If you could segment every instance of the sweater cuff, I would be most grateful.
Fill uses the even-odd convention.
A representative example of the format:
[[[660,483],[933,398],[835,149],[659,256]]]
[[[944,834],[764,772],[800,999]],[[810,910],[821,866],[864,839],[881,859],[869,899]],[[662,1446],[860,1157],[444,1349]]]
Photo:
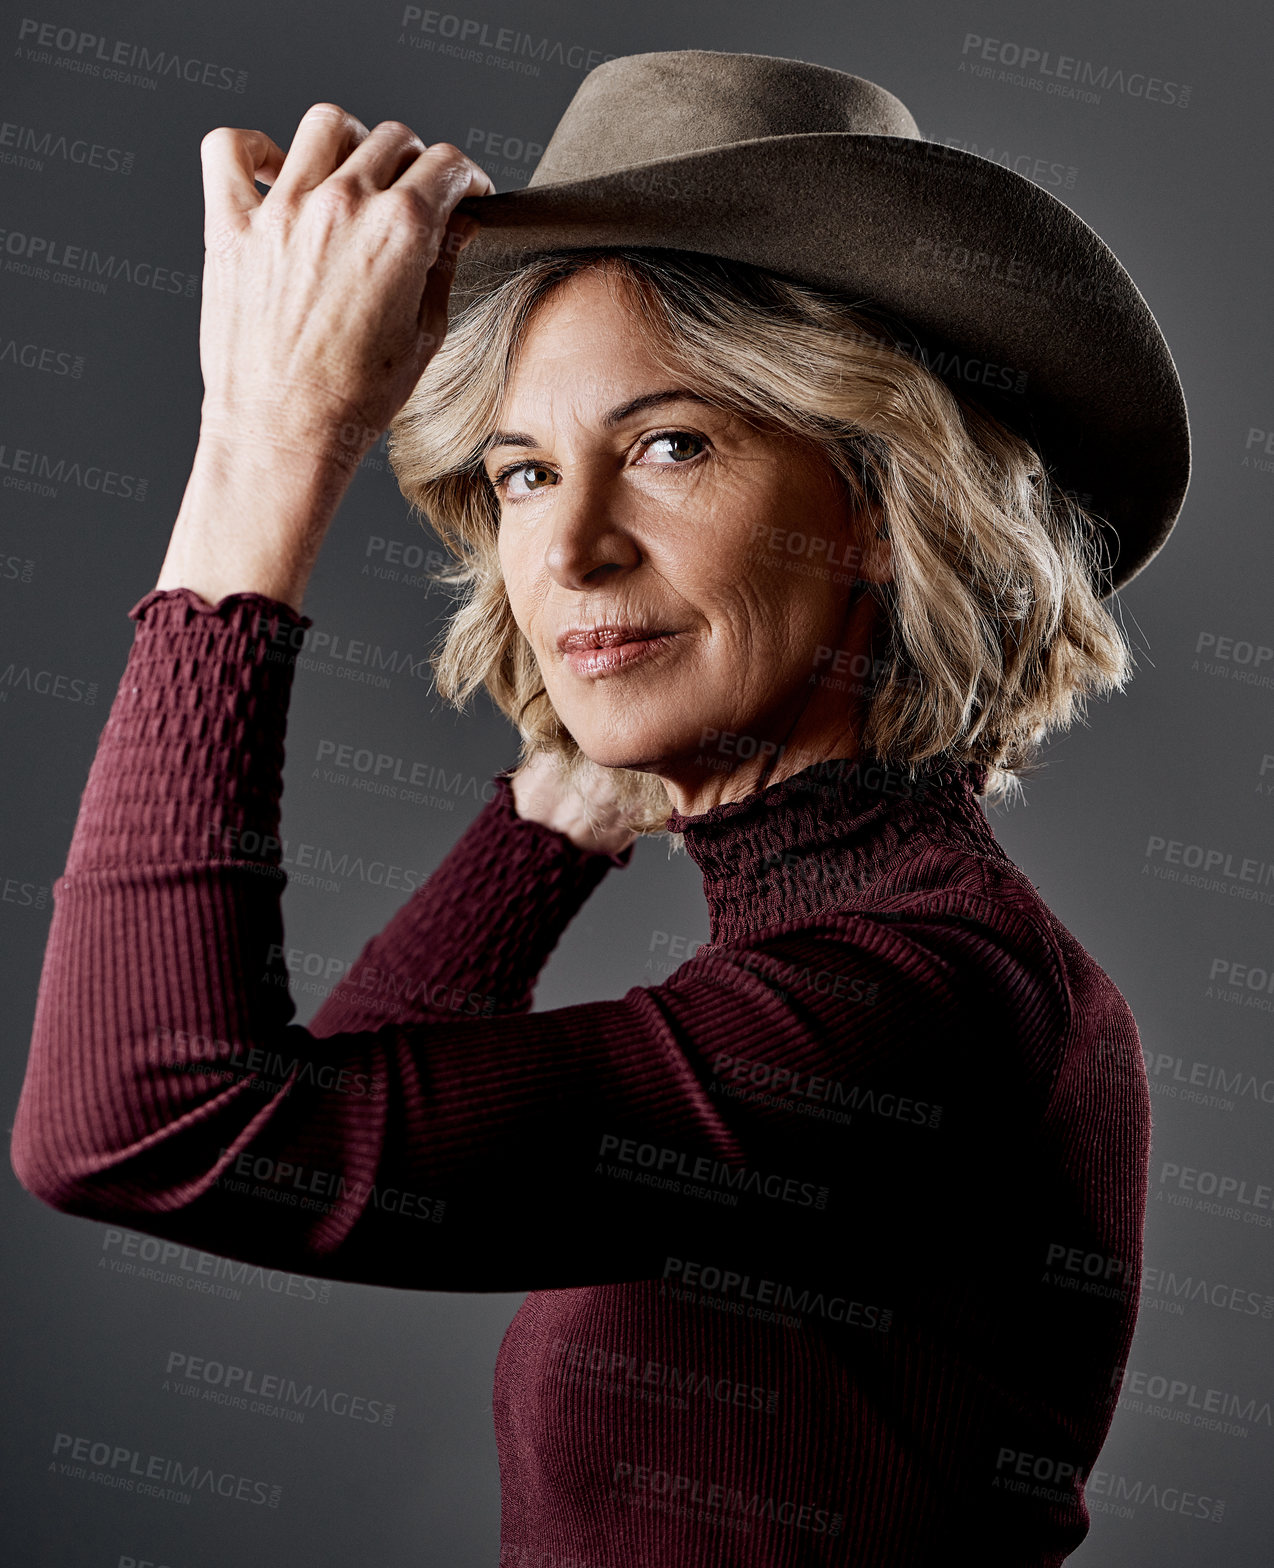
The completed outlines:
[[[196,616],[215,617],[227,622],[245,606],[256,606],[262,616],[277,616],[282,622],[292,622],[304,630],[314,625],[312,619],[293,610],[291,606],[256,591],[237,591],[225,596],[214,605],[187,586],[170,589],[152,589],[128,611],[128,617],[136,622],[159,622],[176,612],[182,624],[188,624]],[[156,605],[163,605],[166,609],[149,614]]]
[[[158,864],[257,861],[274,868],[282,864],[279,828],[286,721],[295,661],[304,630],[314,623],[285,604],[255,592],[232,593],[213,606],[189,589],[152,590],[128,612],[136,627],[132,648],[90,770],[64,874]]]
[[[415,894],[364,948],[357,961],[308,1025],[320,1036],[375,1028],[390,1020],[405,1024],[432,1016],[450,1016],[481,998],[483,1015],[525,1012],[531,1009],[536,981],[567,926],[612,866],[627,864],[633,845],[618,856],[582,851],[563,834],[517,815],[507,773],[499,773],[483,791],[485,804]],[[409,995],[389,994],[396,977],[411,976]]]
[[[512,775],[517,769],[513,767],[499,771],[493,778],[496,794],[491,804],[508,830],[524,830],[538,837],[543,848],[556,850],[566,864],[593,876],[595,880],[590,887],[600,880],[604,870],[612,866],[626,867],[632,859],[635,841],[616,853],[600,850],[583,850],[568,835],[534,820],[521,817],[517,811],[511,784]]]

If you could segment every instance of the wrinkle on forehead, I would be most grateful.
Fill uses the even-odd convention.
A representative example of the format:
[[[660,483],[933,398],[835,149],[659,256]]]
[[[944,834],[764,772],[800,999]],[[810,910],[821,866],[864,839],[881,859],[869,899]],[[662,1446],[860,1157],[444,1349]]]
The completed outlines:
[[[682,386],[696,396],[709,401],[711,392],[695,377],[691,366],[662,345],[659,355],[652,352],[650,333],[654,330],[622,278],[595,266],[564,281],[539,303],[525,328],[510,371],[506,395],[497,421],[502,431],[540,436],[534,421],[601,425],[604,415],[637,396]]]

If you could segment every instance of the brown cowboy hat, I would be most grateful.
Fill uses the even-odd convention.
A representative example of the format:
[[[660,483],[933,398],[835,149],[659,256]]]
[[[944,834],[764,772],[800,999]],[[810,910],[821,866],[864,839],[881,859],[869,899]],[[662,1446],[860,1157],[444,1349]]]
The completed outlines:
[[[685,50],[631,55],[604,62],[583,79],[524,189],[463,200],[458,209],[483,225],[461,256],[451,290],[453,314],[533,255],[548,250],[640,246],[696,252],[755,265],[868,302],[914,334],[913,350],[954,389],[976,400],[1034,444],[1058,481],[1103,522],[1113,568],[1097,587],[1105,595],[1125,585],[1161,549],[1179,514],[1189,479],[1190,449],[1186,404],[1173,359],[1150,309],[1111,249],[1066,205],[1026,178],[985,158],[923,139],[909,110],[889,92],[866,79],[816,64],[755,54]]]

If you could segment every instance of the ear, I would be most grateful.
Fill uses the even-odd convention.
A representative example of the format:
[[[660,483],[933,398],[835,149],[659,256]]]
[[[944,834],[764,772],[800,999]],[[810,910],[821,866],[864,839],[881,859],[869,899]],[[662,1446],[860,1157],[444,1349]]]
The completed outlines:
[[[893,579],[892,551],[887,516],[883,508],[871,503],[860,511],[857,518],[859,556],[857,570],[860,580],[873,583],[889,582]]]
[[[843,472],[828,464],[842,509],[842,522],[855,548],[855,576],[860,582],[881,583],[893,580],[892,552],[886,509],[881,501],[865,493],[861,485],[853,481]]]

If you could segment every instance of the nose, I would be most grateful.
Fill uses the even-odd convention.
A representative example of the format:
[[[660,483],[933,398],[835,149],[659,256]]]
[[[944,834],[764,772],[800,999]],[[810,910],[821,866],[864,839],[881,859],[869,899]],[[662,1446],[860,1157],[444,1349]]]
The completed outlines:
[[[637,541],[618,516],[613,497],[604,483],[591,483],[579,476],[562,487],[567,492],[555,498],[545,553],[545,568],[558,586],[577,591],[588,591],[636,567],[643,558]]]

